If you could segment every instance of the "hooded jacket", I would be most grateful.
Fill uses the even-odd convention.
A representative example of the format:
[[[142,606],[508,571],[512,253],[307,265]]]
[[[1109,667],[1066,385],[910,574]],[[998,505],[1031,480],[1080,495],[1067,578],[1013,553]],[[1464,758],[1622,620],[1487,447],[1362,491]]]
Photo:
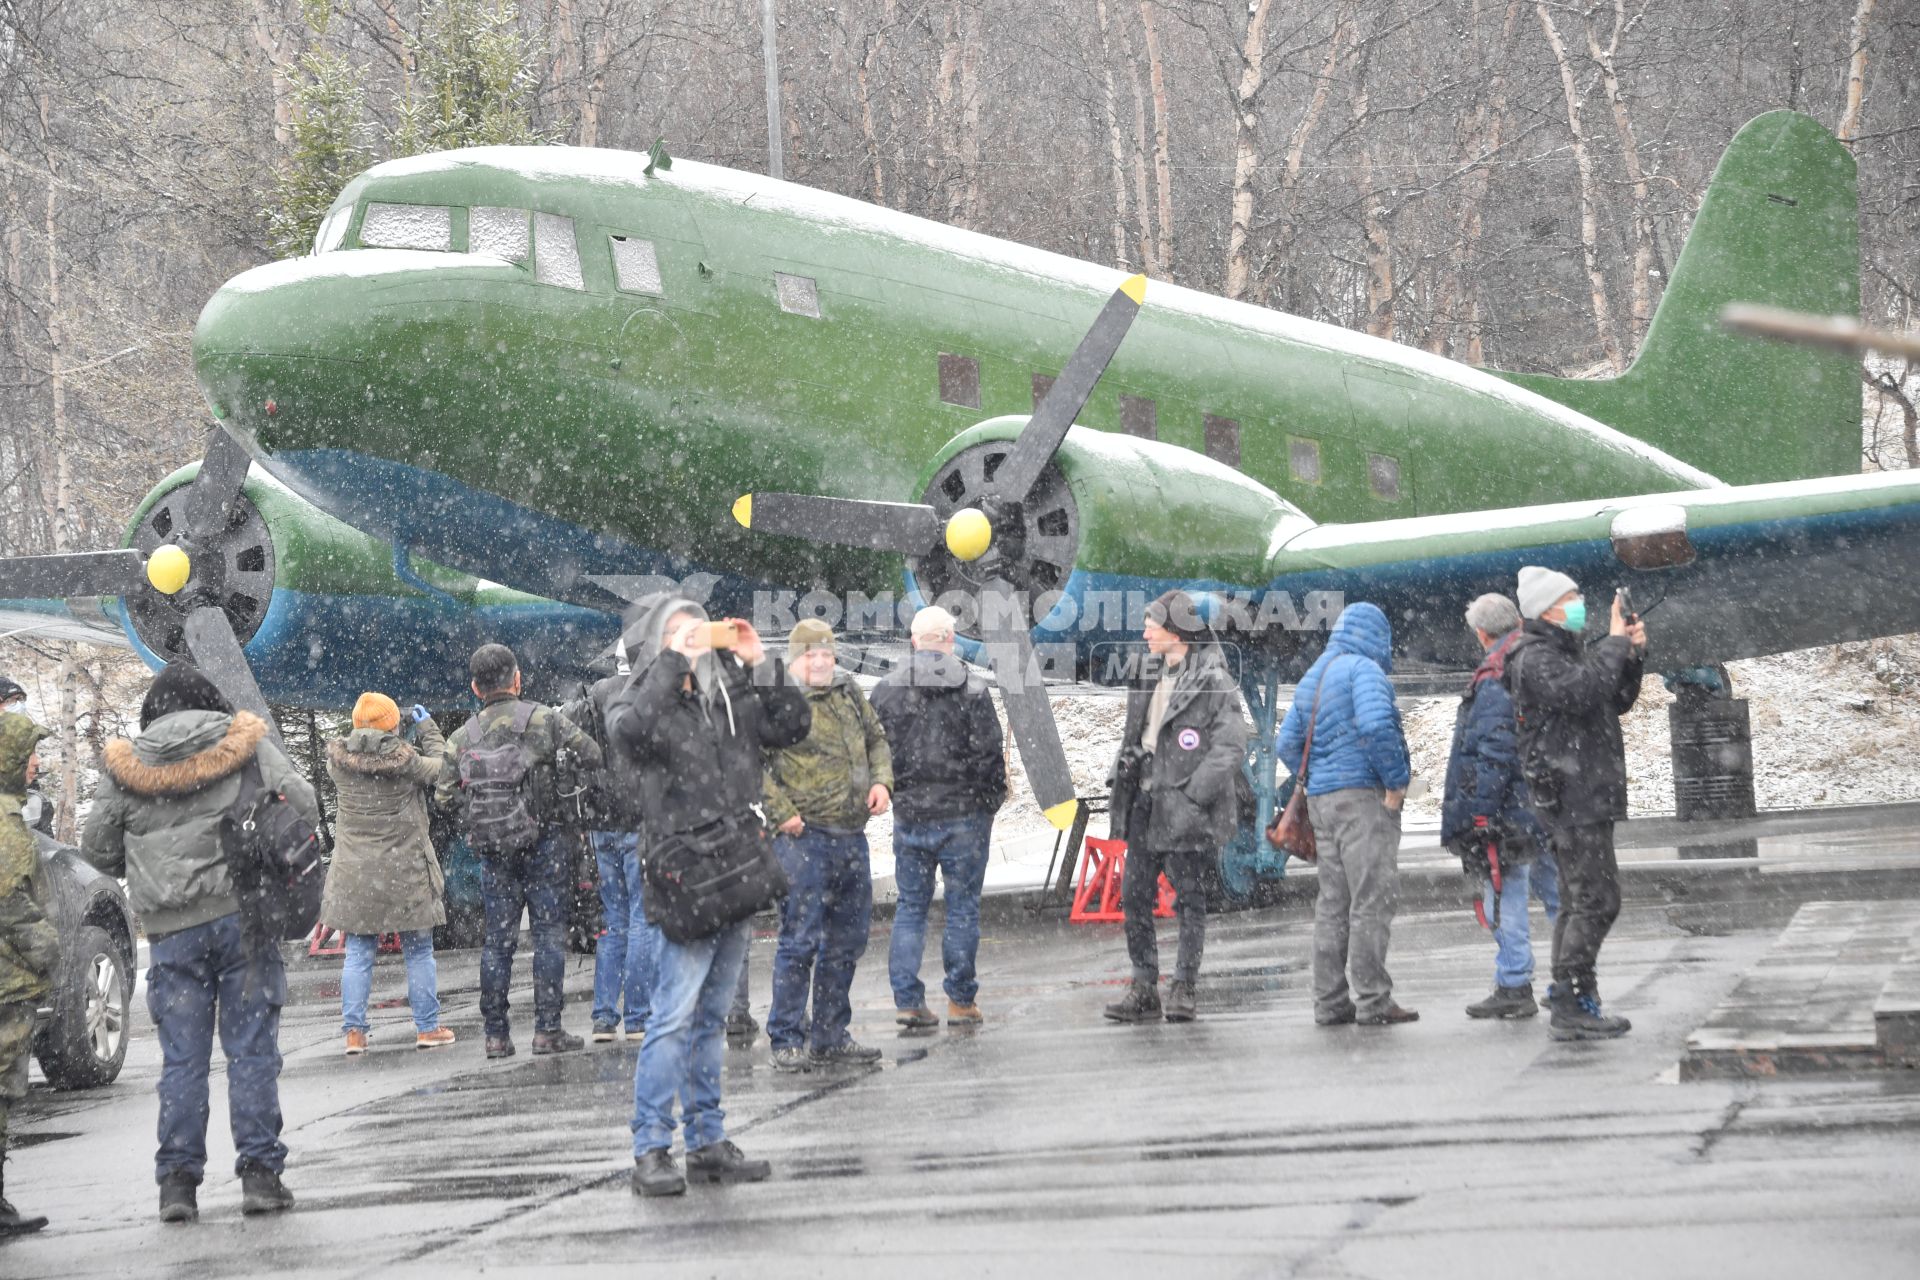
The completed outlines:
[[[283,795],[309,823],[319,824],[315,791],[268,738],[265,722],[247,711],[182,710],[159,716],[133,740],[110,740],[103,754],[104,771],[82,838],[81,855],[103,873],[126,877],[130,901],[149,938],[197,926],[237,911],[218,825],[239,796],[239,771],[257,757],[264,786]]]
[[[1111,776],[1110,830],[1115,837],[1165,851],[1220,850],[1240,825],[1242,771],[1249,731],[1241,709],[1240,692],[1216,643],[1194,643],[1179,667],[1157,738],[1138,769],[1122,767],[1131,752],[1137,755],[1150,713],[1154,684],[1130,692],[1121,750]],[[1147,832],[1131,830],[1137,790],[1142,784],[1153,798]]]
[[[1519,769],[1513,699],[1502,681],[1507,658],[1520,633],[1518,629],[1499,640],[1487,653],[1474,674],[1458,708],[1446,776],[1442,814],[1441,842],[1450,845],[1476,839],[1476,817],[1484,817],[1498,845],[1503,864],[1524,862],[1546,847],[1546,830],[1530,808],[1530,793]]]
[[[333,852],[321,908],[322,921],[349,934],[379,934],[427,929],[445,923],[444,874],[430,837],[426,796],[440,773],[446,743],[432,719],[419,722],[417,748],[390,731],[367,726],[328,744],[327,766],[338,796]]]
[[[807,825],[842,832],[862,832],[869,818],[867,796],[875,783],[892,793],[895,782],[886,731],[866,696],[848,673],[837,671],[825,687],[799,686],[812,712],[809,733],[799,742],[769,753],[765,771],[764,800],[768,821],[776,827],[798,814]]]
[[[607,702],[607,729],[616,777],[639,793],[645,843],[747,814],[761,799],[765,752],[792,745],[805,737],[812,721],[808,701],[788,679],[780,660],[770,655],[752,670],[731,653],[714,653],[707,691],[687,685],[694,668],[683,655],[662,646],[665,624],[678,611],[705,617],[699,605],[668,593],[655,593],[638,601],[625,638],[633,670],[626,687]]]
[[[922,648],[879,681],[870,701],[884,728],[898,786],[893,797],[896,821],[911,823],[936,821],[998,811],[1007,797],[1007,777],[1002,728],[985,681],[955,655]]]
[[[1620,717],[1632,709],[1640,693],[1644,659],[1624,636],[1609,636],[1583,648],[1581,637],[1561,626],[1535,619],[1523,623],[1522,633],[1507,655],[1503,679],[1515,702],[1520,766],[1530,788],[1534,810],[1556,827],[1610,823],[1627,817],[1628,792]]]
[[[26,764],[46,731],[23,714],[0,713],[0,1005],[36,1003],[47,994],[59,954],[59,936],[44,914],[46,901],[37,843],[19,814],[26,791]]]
[[[1277,735],[1277,756],[1297,779],[1307,725],[1318,698],[1311,757],[1307,763],[1307,794],[1312,797],[1344,789],[1365,788],[1391,791],[1405,789],[1410,777],[1410,761],[1393,688],[1387,677],[1392,669],[1390,623],[1379,607],[1362,601],[1345,609],[1333,628],[1325,651],[1302,678]]]

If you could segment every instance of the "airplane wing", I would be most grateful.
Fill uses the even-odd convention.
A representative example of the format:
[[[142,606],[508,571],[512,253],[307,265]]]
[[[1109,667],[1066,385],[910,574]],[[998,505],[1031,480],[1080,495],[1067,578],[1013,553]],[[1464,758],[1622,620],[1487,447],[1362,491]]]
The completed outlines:
[[[27,635],[44,640],[81,642],[131,649],[131,644],[116,613],[108,612],[102,601],[86,598],[70,600],[0,600],[0,639]]]
[[[1271,588],[1296,593],[1328,589],[1382,605],[1396,625],[1396,644],[1415,659],[1466,665],[1479,657],[1461,615],[1473,596],[1489,590],[1512,596],[1519,567],[1539,563],[1569,573],[1586,591],[1593,625],[1604,629],[1612,590],[1627,586],[1648,627],[1650,668],[1665,671],[1853,640],[1920,631],[1920,591],[1910,567],[1920,538],[1920,472],[1890,472],[1310,528],[1288,538],[1270,554]]]

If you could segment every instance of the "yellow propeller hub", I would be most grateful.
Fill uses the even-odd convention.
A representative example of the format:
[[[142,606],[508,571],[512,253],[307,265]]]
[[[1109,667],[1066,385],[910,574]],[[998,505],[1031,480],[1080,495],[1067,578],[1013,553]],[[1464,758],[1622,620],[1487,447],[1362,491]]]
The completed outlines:
[[[177,545],[167,544],[156,549],[147,559],[146,574],[151,585],[162,594],[171,596],[178,593],[188,582],[192,573],[190,558],[184,550]]]
[[[955,512],[948,520],[945,532],[946,547],[954,557],[964,562],[971,562],[980,558],[990,547],[992,540],[991,522],[980,509],[968,507]]]

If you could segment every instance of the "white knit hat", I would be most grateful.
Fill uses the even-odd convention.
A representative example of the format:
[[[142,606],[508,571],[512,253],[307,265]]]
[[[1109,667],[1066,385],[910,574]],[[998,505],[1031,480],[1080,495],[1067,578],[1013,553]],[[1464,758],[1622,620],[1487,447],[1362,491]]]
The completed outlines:
[[[1518,575],[1517,602],[1522,618],[1537,619],[1568,593],[1580,591],[1578,584],[1566,574],[1539,566],[1523,566]]]

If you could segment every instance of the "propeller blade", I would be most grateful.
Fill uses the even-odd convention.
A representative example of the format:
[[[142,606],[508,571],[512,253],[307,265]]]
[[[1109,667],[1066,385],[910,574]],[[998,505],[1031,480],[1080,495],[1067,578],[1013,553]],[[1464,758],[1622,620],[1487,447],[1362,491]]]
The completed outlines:
[[[256,682],[242,648],[224,611],[217,606],[207,605],[196,609],[187,617],[184,629],[187,646],[197,666],[236,708],[253,712],[265,722],[276,745],[282,745],[278,726]]]
[[[943,526],[935,510],[922,504],[867,501],[788,493],[747,494],[735,502],[732,512],[739,524],[757,533],[773,533],[861,549],[923,555],[940,544]]]
[[[1062,832],[1070,827],[1078,807],[1071,774],[1051,708],[1050,701],[1036,661],[1028,621],[1011,586],[1003,579],[994,579],[983,594],[983,641],[1000,689],[1008,720],[1034,795],[1050,823]]]
[[[144,582],[144,556],[135,548],[115,550],[0,559],[0,598],[23,599],[127,595]]]
[[[1144,299],[1146,276],[1137,274],[1124,282],[1111,296],[1014,443],[1013,448],[991,480],[995,495],[1015,502],[1025,498],[1060,445],[1128,331]]]
[[[224,430],[216,427],[210,439],[198,473],[190,488],[185,504],[186,536],[203,547],[224,531],[234,500],[241,491],[252,460],[242,446]]]

